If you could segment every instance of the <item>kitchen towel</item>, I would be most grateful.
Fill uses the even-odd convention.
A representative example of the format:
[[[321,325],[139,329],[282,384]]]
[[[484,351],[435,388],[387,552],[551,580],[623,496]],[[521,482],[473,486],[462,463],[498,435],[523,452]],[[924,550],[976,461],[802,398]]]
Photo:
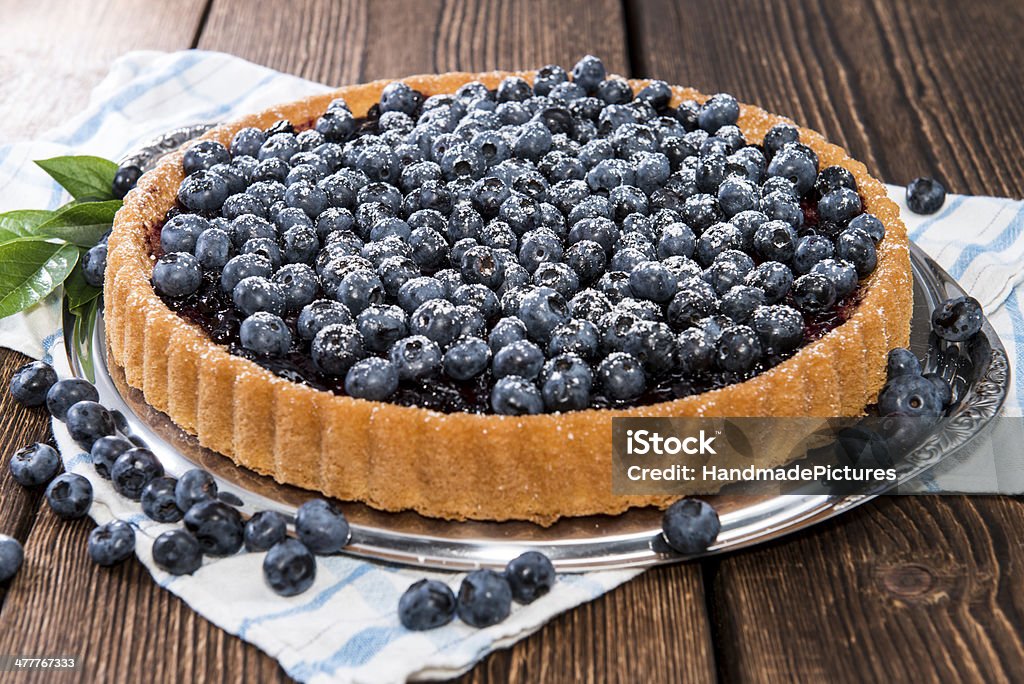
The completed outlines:
[[[530,606],[516,606],[508,621],[479,631],[457,621],[441,629],[419,634],[403,630],[396,617],[397,599],[410,584],[423,577],[437,578],[457,590],[463,574],[441,573],[375,563],[343,555],[319,558],[317,582],[303,595],[285,599],[270,592],[261,580],[262,554],[243,554],[221,559],[207,559],[196,575],[172,577],[153,565],[151,541],[169,526],[147,520],[137,505],[117,495],[108,482],[96,476],[85,453],[75,446],[62,424],[54,422],[54,432],[68,470],[90,478],[96,497],[90,514],[99,524],[120,517],[138,528],[138,556],[159,583],[218,626],[254,644],[278,660],[291,677],[309,682],[399,682],[411,678],[447,678],[466,670],[487,654],[529,635],[558,613],[595,598],[639,573],[632,571],[599,572],[561,576],[553,592]],[[66,199],[61,190],[31,161],[64,154],[93,154],[117,160],[164,131],[183,125],[219,121],[329,88],[218,53],[190,51],[173,53],[135,52],[118,59],[83,111],[40,139],[0,146],[0,211],[24,208],[54,208]],[[900,205],[912,237],[979,299],[1006,345],[1015,369],[1024,340],[1024,318],[1021,314],[1024,202],[984,197],[950,196],[939,214],[923,218],[906,210],[901,186],[889,190]],[[27,313],[0,321],[0,345],[54,362],[63,376],[69,373],[60,330],[59,301],[53,296]],[[993,491],[991,481],[977,482],[978,489],[965,488],[977,471],[974,462],[930,475],[929,491]],[[1024,492],[1024,472],[1014,471],[1000,481],[999,492]],[[1022,416],[1020,379],[1015,375],[1006,410],[1008,415]]]

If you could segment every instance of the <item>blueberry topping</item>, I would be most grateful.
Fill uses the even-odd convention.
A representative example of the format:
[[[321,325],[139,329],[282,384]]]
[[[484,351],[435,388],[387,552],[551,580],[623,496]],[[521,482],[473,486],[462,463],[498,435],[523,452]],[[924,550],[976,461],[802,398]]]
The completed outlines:
[[[738,125],[741,107],[730,94],[673,104],[669,85],[653,79],[634,92],[627,80],[608,78],[601,60],[587,55],[569,73],[557,66],[543,67],[532,78],[506,77],[494,91],[472,82],[453,93],[426,97],[402,81],[387,84],[378,103],[357,117],[342,99],[335,99],[315,122],[241,129],[227,147],[212,141],[197,141],[184,156],[178,203],[155,234],[153,286],[172,310],[206,330],[213,341],[283,377],[338,394],[452,412],[521,414],[655,403],[739,382],[771,367],[846,319],[860,280],[874,271],[885,225],[865,211],[853,174],[838,165],[819,169],[818,158],[789,123],[773,126],[762,141],[747,140]],[[86,261],[94,283],[102,278],[100,248]],[[117,454],[93,456],[100,470]]]
[[[388,360],[377,357],[371,357],[357,362],[348,369],[345,379],[345,387],[346,393],[353,397],[379,401],[383,401],[389,397],[397,390],[399,382],[398,372],[393,364]]]
[[[197,259],[191,254],[184,252],[175,252],[166,254],[158,259],[153,269],[153,283],[158,293],[168,297],[183,297],[194,293],[198,290],[201,283],[202,275],[201,267]]]
[[[478,337],[464,337],[453,344],[444,354],[442,363],[445,373],[456,380],[464,381],[479,375],[485,371],[489,364],[491,357],[491,351],[486,341]]]
[[[703,500],[695,499],[683,499],[672,504],[665,512],[662,522],[662,533],[669,546],[677,552],[688,555],[701,553],[714,543],[721,529],[721,525],[718,514],[712,506]]]
[[[792,291],[793,301],[801,311],[810,314],[822,313],[834,305],[837,299],[835,287],[829,279],[820,273],[811,273],[801,276],[794,281]]]
[[[597,368],[597,375],[602,389],[612,400],[625,401],[633,399],[642,394],[646,388],[646,376],[640,363],[635,357],[623,352],[613,352],[604,359]]]
[[[544,402],[540,392],[535,385],[525,378],[514,375],[510,375],[498,379],[491,392],[491,407],[494,413],[505,415],[514,415],[537,414],[543,412]]]
[[[241,345],[246,349],[260,356],[267,357],[276,357],[286,354],[292,343],[291,334],[288,327],[279,315],[264,311],[256,311],[242,322],[239,333]],[[238,286],[242,287],[245,281]]]
[[[111,566],[116,565],[126,560],[133,555],[135,547],[135,533],[130,524],[121,520],[115,520],[96,527],[90,532],[87,547],[90,556],[95,563],[102,566]]]

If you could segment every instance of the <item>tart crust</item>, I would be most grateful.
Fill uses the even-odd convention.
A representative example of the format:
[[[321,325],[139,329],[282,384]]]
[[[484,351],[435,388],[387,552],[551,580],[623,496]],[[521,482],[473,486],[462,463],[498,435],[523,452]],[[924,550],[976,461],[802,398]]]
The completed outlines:
[[[239,464],[276,480],[388,511],[413,510],[426,516],[458,520],[527,520],[546,525],[565,515],[617,514],[636,506],[666,506],[674,496],[617,496],[612,493],[611,418],[616,417],[857,416],[875,399],[884,382],[887,351],[908,343],[912,306],[912,283],[906,230],[883,185],[868,175],[866,167],[813,131],[800,127],[801,140],[817,152],[822,166],[840,165],[853,172],[866,209],[883,221],[887,234],[879,244],[877,268],[861,285],[861,301],[848,320],[777,366],[745,382],[672,401],[620,410],[606,409],[517,417],[460,413],[450,414],[336,395],[283,379],[211,341],[202,329],[173,313],[153,290],[150,280],[154,262],[149,237],[175,202],[177,187],[183,178],[181,150],[166,156],[153,170],[143,175],[117,215],[109,242],[105,296],[106,336],[111,360],[123,368],[127,382],[143,392],[146,401],[209,447]],[[285,118],[298,125],[312,123],[334,98],[343,97],[357,117],[365,114],[389,80],[346,87],[269,109],[217,127],[202,136],[229,145],[235,132],[245,126],[265,127]],[[533,72],[413,76],[402,80],[427,95],[452,92],[465,83],[478,79],[493,89],[508,74],[532,80]],[[760,140],[771,125],[792,121],[743,104],[738,124],[748,140]],[[787,460],[786,449],[774,449],[757,457],[757,465],[769,467]],[[673,103],[707,97],[691,89],[674,87]],[[648,82],[629,81],[636,91]]]

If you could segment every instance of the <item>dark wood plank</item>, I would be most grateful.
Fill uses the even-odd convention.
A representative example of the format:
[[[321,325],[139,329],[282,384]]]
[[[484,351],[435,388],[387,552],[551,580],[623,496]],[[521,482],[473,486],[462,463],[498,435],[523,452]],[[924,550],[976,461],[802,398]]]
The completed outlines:
[[[40,670],[9,675],[3,681],[138,681],[144,679],[158,682],[289,681],[275,660],[198,617],[186,604],[154,583],[145,568],[134,559],[116,568],[102,568],[92,563],[86,552],[87,535],[94,525],[89,519],[69,523],[58,519],[44,505],[26,547],[27,564],[17,576],[0,617],[0,653],[73,656],[80,662],[77,671],[60,673]]]
[[[2,22],[0,46],[0,142],[25,139],[58,124],[85,106],[90,92],[105,75],[114,59],[127,51],[139,49],[174,50],[191,47],[207,0],[181,0],[171,3],[156,3],[145,0],[107,0],[87,2],[0,0]]]
[[[26,445],[50,439],[49,419],[45,408],[25,409],[16,403],[7,390],[11,377],[18,368],[30,360],[26,356],[0,348],[0,503],[0,532],[13,537],[24,543],[30,532],[41,500],[42,490],[29,490],[16,483],[10,475],[9,462],[14,452]],[[0,583],[0,608],[5,600],[6,588]],[[14,579],[9,584],[14,585],[18,580]]]
[[[494,653],[460,680],[463,684],[513,682],[636,682],[708,682],[716,671],[704,603],[704,588],[698,564],[667,567],[652,570],[596,600],[558,617],[536,634],[508,649]]]
[[[709,3],[696,0],[629,0],[628,5],[636,32],[631,44],[636,68],[646,75],[693,86],[708,92],[726,91],[814,128],[848,149],[886,182],[904,183],[921,174],[942,179],[953,192],[1024,197],[1024,138],[1017,114],[1024,97],[1024,55],[1007,35],[1008,27],[1024,25],[1024,4],[1010,0],[930,5],[927,11],[913,3],[750,0],[742,3]]]
[[[1024,503],[1007,497],[893,497],[874,503],[798,537],[755,551],[731,556],[720,562],[714,582],[712,614],[717,626],[718,666],[726,681],[788,681],[797,675],[801,681],[859,682],[864,681],[1013,681],[1024,671],[1024,603],[1018,590],[1024,555],[1012,531],[1024,525]]]
[[[198,44],[200,48],[227,51],[260,64],[322,82],[339,85],[375,79],[455,70],[528,69],[554,62],[571,66],[586,51],[599,52],[609,68],[623,74],[628,68],[624,35],[624,19],[619,2],[611,0],[562,2],[557,0],[503,2],[480,0],[424,0],[411,4],[397,0],[348,0],[343,2],[309,0],[250,3],[234,0],[215,0]]]

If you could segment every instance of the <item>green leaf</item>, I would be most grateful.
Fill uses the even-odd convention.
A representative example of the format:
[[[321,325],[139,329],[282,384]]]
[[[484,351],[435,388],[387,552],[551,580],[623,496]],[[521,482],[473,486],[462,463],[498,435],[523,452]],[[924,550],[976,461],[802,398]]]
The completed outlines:
[[[76,199],[87,199],[100,200],[113,199],[112,183],[119,166],[113,162],[96,156],[62,156],[34,162],[39,166],[71,194]]]
[[[45,210],[16,210],[0,214],[0,244],[28,237],[33,237],[38,226],[53,216],[54,212]]]
[[[54,215],[36,228],[36,234],[57,238],[76,245],[87,248],[96,244],[111,226],[115,214],[122,205],[121,200],[107,200],[109,201],[78,203],[67,205],[58,210]]]
[[[65,281],[78,260],[78,250],[72,245],[60,244],[36,240],[21,240],[0,245],[0,319],[9,316],[37,303]]]
[[[100,295],[102,290],[88,284],[84,277],[82,269],[81,250],[80,259],[64,283],[64,291],[68,301],[68,309],[76,314],[96,300]]]

